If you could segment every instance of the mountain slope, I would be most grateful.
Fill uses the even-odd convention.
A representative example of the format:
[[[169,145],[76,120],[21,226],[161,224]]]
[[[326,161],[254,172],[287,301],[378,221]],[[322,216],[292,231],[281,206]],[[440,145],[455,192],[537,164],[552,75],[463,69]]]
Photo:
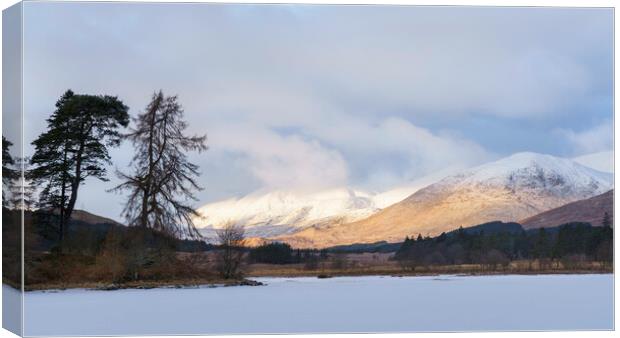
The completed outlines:
[[[197,226],[206,237],[213,237],[215,230],[230,222],[235,224],[245,226],[247,237],[269,237],[293,232],[305,227],[328,224],[352,222],[369,216],[379,210],[373,202],[372,195],[365,192],[343,188],[304,194],[300,192],[276,191],[265,194],[256,193],[237,199],[232,199],[207,205],[197,210],[201,216],[195,220]]]
[[[571,222],[588,222],[594,226],[598,226],[602,225],[604,214],[608,213],[612,218],[613,214],[613,189],[605,193],[583,200],[576,201],[541,213],[518,222],[526,229],[545,227],[552,227]]]
[[[91,213],[83,210],[75,209],[71,215],[71,219],[77,221],[81,221],[85,223],[92,224],[111,224],[120,226],[123,225],[111,219],[97,215]]]
[[[216,230],[228,223],[244,226],[247,237],[259,237],[252,240],[258,243],[262,242],[261,238],[269,238],[281,235],[290,234],[309,227],[322,227],[347,223],[363,219],[387,207],[403,200],[417,191],[457,171],[459,168],[448,168],[379,193],[369,192],[345,187],[315,192],[289,191],[256,192],[241,198],[234,198],[205,205],[198,209],[199,216],[194,219],[196,225],[205,237],[213,239],[216,235]]]
[[[614,156],[613,151],[602,151],[604,152],[599,152],[580,156],[573,159],[576,162],[583,165],[594,169],[599,171],[613,173],[614,169]]]
[[[612,175],[588,168],[568,159],[533,153],[519,153],[501,160],[476,167],[445,178],[418,191],[402,201],[380,211],[365,219],[347,224],[320,228],[310,227],[294,234],[277,238],[298,247],[322,247],[363,242],[390,241],[399,241],[406,236],[419,233],[432,236],[460,227],[492,221],[516,221],[571,202],[600,194],[612,188]]]

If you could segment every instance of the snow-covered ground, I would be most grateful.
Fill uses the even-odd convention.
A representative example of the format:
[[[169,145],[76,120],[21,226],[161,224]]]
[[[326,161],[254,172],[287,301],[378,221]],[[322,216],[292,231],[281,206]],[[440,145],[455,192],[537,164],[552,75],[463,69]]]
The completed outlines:
[[[74,290],[54,292],[28,292],[25,296],[25,335],[107,335],[263,333],[451,331],[526,330],[608,330],[613,328],[613,275],[563,275],[513,276],[445,277],[347,277],[326,279],[306,278],[269,278],[259,279],[269,285],[257,287],[237,287],[100,291]]]

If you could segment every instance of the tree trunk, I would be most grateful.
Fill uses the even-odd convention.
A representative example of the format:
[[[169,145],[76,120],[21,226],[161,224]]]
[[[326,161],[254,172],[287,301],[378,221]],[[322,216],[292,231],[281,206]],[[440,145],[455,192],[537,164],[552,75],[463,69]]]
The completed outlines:
[[[140,219],[140,227],[146,228],[148,224],[148,201],[149,193],[148,184],[143,190],[143,195]]]
[[[149,203],[151,192],[151,186],[154,168],[154,161],[153,148],[156,119],[156,113],[157,109],[153,109],[149,123],[149,133],[148,156],[149,165],[147,173],[143,183],[144,184],[143,191],[144,192],[142,202],[141,218],[141,222],[140,226],[144,228],[148,227],[148,213]]]
[[[66,227],[65,226],[65,206],[66,190],[67,178],[66,171],[63,170],[61,182],[62,185],[61,190],[61,201],[59,209],[59,215],[60,213],[59,222],[59,241],[61,250],[62,250]],[[66,166],[67,164],[67,147],[66,145],[63,154],[63,165]]]
[[[75,176],[71,183],[71,193],[70,197],[69,202],[65,211],[65,216],[63,220],[63,227],[66,233],[68,233],[68,227],[71,217],[73,211],[77,200],[79,185],[80,185],[81,175],[82,157],[84,145],[83,146],[83,142],[80,146],[76,155],[76,159]]]

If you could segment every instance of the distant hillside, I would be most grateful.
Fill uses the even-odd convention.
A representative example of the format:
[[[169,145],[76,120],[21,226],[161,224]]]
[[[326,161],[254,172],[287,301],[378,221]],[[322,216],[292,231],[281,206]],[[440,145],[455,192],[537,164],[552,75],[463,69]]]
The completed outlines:
[[[476,225],[471,227],[463,228],[463,231],[468,234],[478,234],[482,232],[486,234],[503,233],[503,232],[514,233],[522,232],[524,228],[518,223],[513,222],[509,222],[505,223],[500,221],[494,221]],[[457,229],[446,234],[450,235],[458,233],[461,229]]]
[[[511,222],[530,217],[565,204],[598,195],[613,188],[613,176],[581,165],[573,161],[548,155],[532,153],[518,153],[506,158],[469,169],[447,177],[416,192],[409,197],[374,214],[368,218],[350,223],[319,227],[310,227],[295,233],[276,237],[277,240],[286,242],[297,248],[320,248],[357,243],[372,243],[380,241],[396,242],[415,234],[426,236],[435,236],[458,228],[496,220]]]
[[[389,242],[384,241],[373,243],[363,243],[335,246],[326,248],[327,251],[332,252],[357,253],[369,252],[373,253],[378,252],[395,252],[399,250],[403,242],[387,243]],[[465,233],[478,235],[482,233],[487,235],[501,233],[509,233],[513,234],[518,233],[524,230],[520,224],[512,222],[505,223],[500,221],[495,221],[464,228],[462,229]],[[458,229],[445,234],[448,236],[455,236],[461,229]]]
[[[603,217],[606,212],[610,215],[613,224],[613,189],[608,192],[586,199],[566,204],[557,208],[552,209],[525,219],[519,222],[526,229],[545,227],[552,227],[571,222],[586,222],[596,226],[602,225]]]
[[[122,225],[114,220],[93,214],[83,210],[74,210],[70,218],[75,221],[79,221],[91,224],[109,224]]]
[[[76,245],[85,246],[92,246],[91,250],[98,251],[98,245],[104,240],[109,231],[113,230],[125,232],[130,228],[124,225],[107,218],[100,216],[81,210],[74,210],[69,227],[68,235],[68,240]],[[26,229],[31,232],[28,236],[31,241],[32,248],[36,251],[48,251],[58,244],[58,232],[53,223],[49,223],[37,221],[37,217],[45,218],[44,214],[39,211],[24,211],[24,220],[26,224],[33,224]],[[205,251],[210,249],[214,246],[206,243],[202,240],[173,239],[176,250],[184,252]],[[167,236],[156,231],[149,230],[153,237],[164,238]]]
[[[497,234],[510,234],[514,235],[525,231],[527,236],[536,236],[540,230],[537,228],[524,229],[520,223],[510,222],[493,221],[473,226],[447,232],[445,238],[453,238],[458,235],[460,231],[469,235],[482,235],[487,236]],[[384,253],[393,252],[397,252],[401,247],[404,242],[401,241],[393,243],[383,241],[374,243],[362,243],[347,245],[343,245],[326,248],[327,252],[354,253],[373,253],[380,252]],[[556,235],[562,228],[575,228],[579,227],[587,229],[592,228],[591,224],[584,222],[568,222],[545,228],[548,235]],[[443,235],[430,237],[431,240],[436,240]],[[415,238],[410,239],[415,240]]]
[[[336,246],[325,249],[329,252],[352,253],[360,253],[369,252],[373,253],[380,252],[395,252],[402,246],[402,242],[393,243],[389,243],[385,241],[382,241],[374,243],[366,243]]]

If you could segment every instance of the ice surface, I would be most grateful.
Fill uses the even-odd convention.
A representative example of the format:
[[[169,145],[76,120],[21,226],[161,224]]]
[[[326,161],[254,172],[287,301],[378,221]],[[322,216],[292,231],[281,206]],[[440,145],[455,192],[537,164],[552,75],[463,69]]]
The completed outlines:
[[[2,297],[2,327],[16,334],[21,334],[22,326],[22,292],[11,287],[9,287],[3,284]]]
[[[250,286],[210,288],[99,291],[73,290],[54,292],[27,292],[25,296],[25,335],[115,335],[166,334],[376,332],[526,330],[613,330],[613,275],[603,275],[473,276],[405,277],[347,277],[326,279],[308,278],[262,278],[269,285],[254,287]]]

